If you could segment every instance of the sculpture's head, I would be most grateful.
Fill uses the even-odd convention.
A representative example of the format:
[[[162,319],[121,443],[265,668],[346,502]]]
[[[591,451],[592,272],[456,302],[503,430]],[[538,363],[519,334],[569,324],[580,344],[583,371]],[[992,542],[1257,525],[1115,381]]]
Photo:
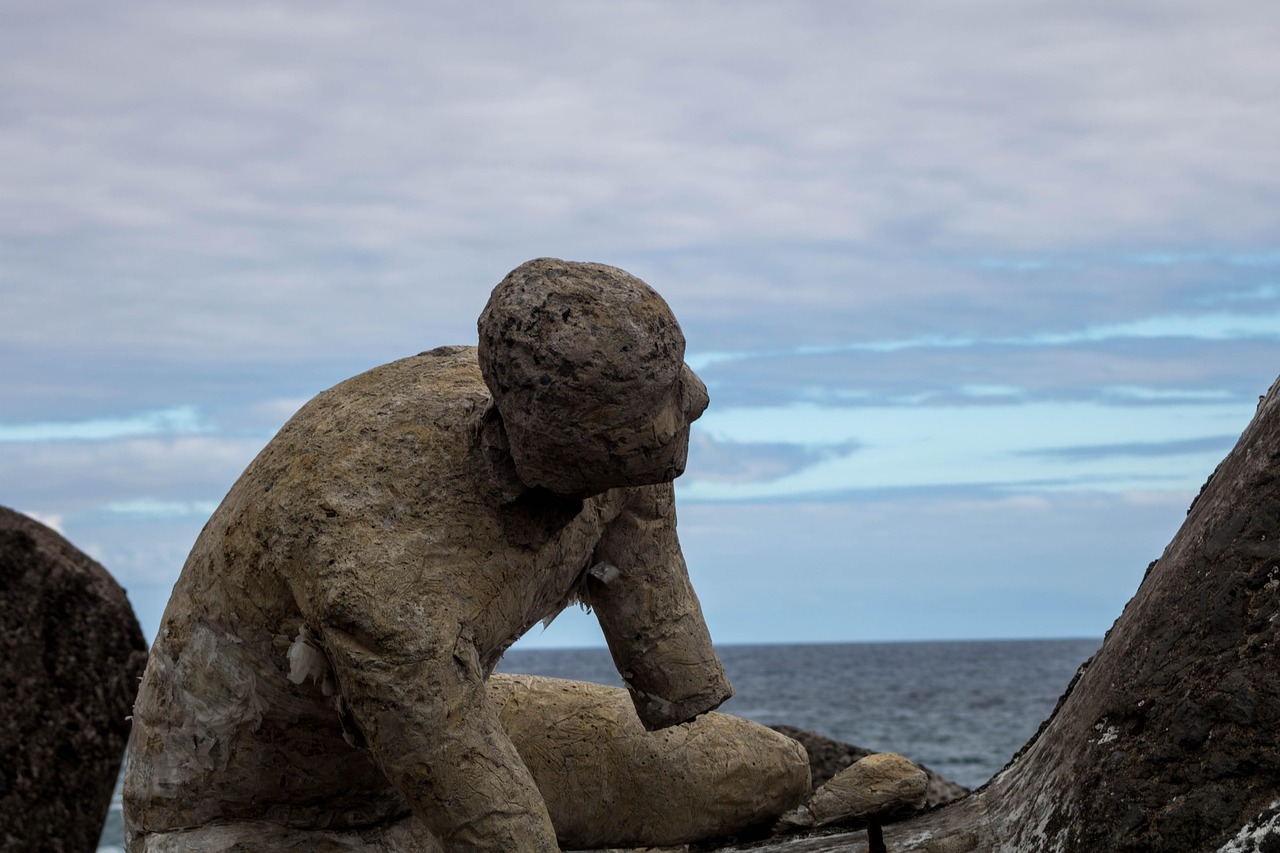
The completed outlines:
[[[589,496],[613,487],[642,485],[671,480],[682,474],[686,462],[690,423],[701,415],[708,402],[705,386],[683,362],[685,341],[677,321],[663,299],[644,282],[619,269],[605,265],[538,258],[513,270],[494,290],[478,322],[480,367],[506,430],[516,470],[522,482],[566,495]]]

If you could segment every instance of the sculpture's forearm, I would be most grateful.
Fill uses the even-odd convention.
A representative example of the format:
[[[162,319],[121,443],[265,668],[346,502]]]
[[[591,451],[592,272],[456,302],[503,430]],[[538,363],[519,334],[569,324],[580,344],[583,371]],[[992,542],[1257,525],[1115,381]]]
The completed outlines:
[[[597,564],[589,576],[586,589],[616,664],[627,685],[643,724],[651,730],[685,722],[722,704],[733,692],[712,643],[676,537],[673,494],[669,483],[638,489],[627,507],[612,524],[596,551]]]
[[[390,664],[366,659],[367,652],[341,632],[329,631],[325,635],[344,698],[384,774],[408,801],[414,813],[437,837],[446,851],[558,853],[559,847],[541,794],[489,703],[474,648],[463,639],[452,651],[428,659]]]

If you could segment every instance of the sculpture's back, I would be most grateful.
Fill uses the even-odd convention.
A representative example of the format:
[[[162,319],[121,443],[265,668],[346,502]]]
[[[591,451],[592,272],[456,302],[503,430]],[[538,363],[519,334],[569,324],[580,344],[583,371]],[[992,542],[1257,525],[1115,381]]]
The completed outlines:
[[[330,673],[327,680],[318,639],[310,633],[296,596],[309,575],[320,576],[331,549],[358,555],[359,542],[336,543],[333,528],[386,523],[404,548],[423,515],[439,520],[439,510],[463,497],[449,492],[467,472],[466,429],[456,429],[486,397],[471,349],[457,349],[382,366],[341,384],[310,401],[248,467],[204,528],[185,565],[162,620],[135,711],[135,730],[124,790],[131,829],[136,833],[174,830],[229,819],[278,819],[292,825],[319,828],[367,825],[409,812],[406,804],[365,751],[347,741],[358,739]],[[366,476],[377,469],[399,471],[392,489],[386,479]],[[415,481],[414,472],[425,470],[436,476]]]

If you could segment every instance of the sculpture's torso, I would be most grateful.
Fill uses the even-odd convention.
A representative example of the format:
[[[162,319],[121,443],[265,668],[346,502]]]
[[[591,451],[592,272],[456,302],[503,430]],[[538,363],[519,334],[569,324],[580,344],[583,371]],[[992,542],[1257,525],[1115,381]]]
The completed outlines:
[[[375,614],[351,629],[372,647],[392,648],[403,639],[376,626],[422,626],[450,650],[459,636],[473,646],[486,673],[513,639],[569,602],[623,496],[615,491],[529,519],[506,508],[481,453],[477,427],[489,401],[472,348],[448,347],[371,370],[321,394],[304,407],[249,466],[202,532],[184,568],[164,617],[137,701],[125,788],[126,809],[135,830],[160,831],[201,825],[216,819],[269,820],[299,828],[365,827],[408,812],[408,807],[360,745],[361,733],[344,711],[341,684],[336,684],[307,615],[320,611]]]

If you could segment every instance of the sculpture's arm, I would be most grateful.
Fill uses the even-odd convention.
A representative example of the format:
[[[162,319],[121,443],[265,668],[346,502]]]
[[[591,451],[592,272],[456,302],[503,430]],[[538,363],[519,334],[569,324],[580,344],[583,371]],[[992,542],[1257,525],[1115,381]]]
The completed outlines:
[[[407,800],[415,816],[435,834],[447,851],[527,851],[543,853],[560,850],[542,797],[487,698],[484,679],[474,643],[452,608],[459,599],[456,590],[432,590],[419,573],[403,567],[407,559],[390,545],[385,552],[360,550],[360,566],[327,565],[317,576],[295,584],[295,591],[310,629],[322,643],[333,668],[341,698],[382,772]],[[465,583],[465,571],[454,574],[455,583]]]
[[[714,648],[688,574],[677,536],[673,484],[662,483],[629,489],[625,507],[606,530],[595,552],[595,564],[588,576],[586,594],[598,618],[617,667],[627,685],[642,722],[651,730],[687,721],[720,705],[733,694]]]

